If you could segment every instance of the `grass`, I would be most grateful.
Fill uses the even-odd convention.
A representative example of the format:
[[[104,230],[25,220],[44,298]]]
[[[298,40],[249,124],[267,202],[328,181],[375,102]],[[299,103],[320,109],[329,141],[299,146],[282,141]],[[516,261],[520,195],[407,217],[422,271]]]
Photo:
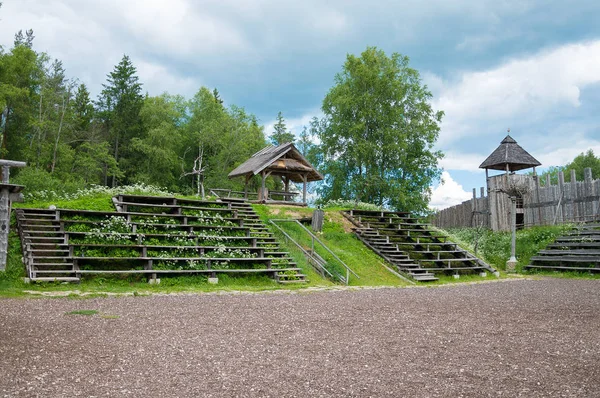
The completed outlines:
[[[494,232],[490,230],[479,230],[472,228],[462,228],[449,230],[450,239],[466,248],[473,253],[475,253],[474,248],[476,241],[478,249],[476,254],[494,267],[501,270],[505,270],[506,266],[506,261],[510,258],[511,244],[511,236],[510,232]],[[517,272],[522,272],[524,266],[529,264],[530,258],[535,255],[558,237],[571,229],[572,225],[566,224],[555,226],[542,226],[534,227],[517,231],[516,238],[516,255],[518,262],[516,268]]]
[[[145,295],[157,293],[180,293],[234,291],[266,291],[286,289],[302,289],[306,287],[328,287],[340,285],[322,277],[307,261],[303,253],[291,243],[287,243],[279,236],[283,249],[287,251],[306,275],[310,283],[282,286],[266,275],[237,275],[219,274],[219,284],[209,284],[206,275],[163,277],[159,285],[150,285],[142,275],[85,276],[79,284],[61,283],[25,284],[22,279],[26,275],[21,259],[22,253],[13,215],[9,239],[9,250],[6,271],[0,273],[0,297],[29,297],[24,291],[43,292],[62,292],[70,298],[82,298],[77,291],[85,293],[87,297],[102,297],[108,294],[124,294]],[[341,205],[326,209],[323,230],[318,237],[360,277],[350,276],[350,286],[404,286],[409,284],[390,272],[383,266],[383,260],[359,241],[351,232],[352,225],[340,214]],[[473,245],[478,238],[478,254],[495,267],[502,270],[510,251],[510,234],[485,232],[479,238],[473,230],[451,230],[451,239],[473,252]],[[568,227],[540,227],[518,232],[517,241],[518,270],[528,263],[529,258]],[[72,200],[49,200],[15,204],[15,207],[46,208],[51,205],[61,208],[106,211],[114,211],[110,193],[95,193]],[[299,207],[254,205],[255,209],[265,223],[270,226],[269,220],[277,218],[299,218],[311,216],[313,209]],[[431,285],[490,280],[476,275],[461,275],[460,279],[442,275],[439,280]],[[303,235],[300,229],[289,224],[285,229],[306,247],[310,247],[310,239]],[[582,278],[582,273],[535,272],[536,275],[549,275],[567,278]],[[317,247],[317,252],[326,259],[333,261],[332,256]],[[110,319],[118,316],[100,314]],[[593,279],[600,278],[600,275],[594,275]]]
[[[409,284],[389,272],[383,265],[381,258],[369,249],[350,232],[351,224],[336,210],[325,210],[324,224],[322,233],[317,234],[320,240],[324,243],[360,277],[358,279],[351,274],[349,285],[354,286],[404,286]],[[270,226],[269,219],[297,218],[312,215],[312,209],[293,207],[255,205],[254,208],[264,222]],[[294,260],[302,265],[304,272],[310,272],[313,268],[305,259],[303,254],[290,243],[286,243],[276,229],[271,228],[280,238],[286,249],[295,255]],[[304,246],[310,247],[310,239],[299,228],[287,223],[282,225],[285,231]],[[326,251],[320,251],[318,244],[315,251],[327,260],[332,258]]]
[[[52,205],[56,206],[56,208],[82,210],[107,211],[115,211],[110,195],[104,194],[97,194],[93,195],[71,200],[54,200],[34,201],[22,203],[16,203],[12,206],[15,208],[47,208]]]
[[[74,310],[76,311],[71,311],[66,313],[66,315],[78,315],[91,316],[99,313],[98,312],[97,310]]]

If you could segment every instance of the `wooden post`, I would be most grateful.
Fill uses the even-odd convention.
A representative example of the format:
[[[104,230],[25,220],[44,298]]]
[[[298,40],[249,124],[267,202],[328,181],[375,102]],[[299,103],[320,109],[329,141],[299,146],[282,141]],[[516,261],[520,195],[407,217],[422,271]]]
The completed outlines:
[[[584,168],[584,190],[583,195],[586,200],[584,203],[584,221],[590,220],[594,220],[593,197],[593,193],[592,172],[591,168]]]
[[[483,211],[489,212],[489,205],[486,204],[485,194],[485,190],[484,187],[480,187],[480,195],[482,203],[482,206],[480,206],[480,211],[482,211],[481,218],[482,222],[485,226],[489,226],[489,220],[487,214],[484,214]]]
[[[286,193],[289,192],[289,176],[285,175],[287,176],[284,176],[284,190]],[[288,200],[288,196],[284,195],[283,199],[284,201]]]
[[[566,207],[565,203],[566,201],[565,188],[564,173],[560,170],[558,174],[559,194],[559,206],[557,206],[557,212],[560,208],[561,216],[561,221],[562,223],[566,222],[567,218],[566,217]]]
[[[264,170],[261,173],[262,180],[261,185],[261,191],[260,195],[259,200],[263,200],[261,201],[266,202],[265,192],[266,184],[266,174]]]
[[[0,160],[0,165],[2,168],[2,183],[6,184],[0,191],[0,270],[5,270],[7,260],[9,228],[10,224],[11,198],[11,189],[9,186],[10,167],[22,167],[27,166],[25,162],[12,161],[8,160]]]
[[[308,174],[306,173],[302,175],[303,183],[303,203],[306,204],[307,188],[307,182]]]
[[[571,180],[570,184],[571,190],[571,200],[573,217],[572,222],[579,222],[581,217],[581,213],[579,210],[579,205],[576,201],[578,195],[577,188],[576,174],[575,170],[570,170],[570,174]]]
[[[471,223],[471,227],[477,226],[477,215],[476,210],[477,212],[476,193],[476,188],[473,188],[472,191],[472,212]]]
[[[540,194],[539,179],[534,166],[533,168],[533,176],[535,187],[535,202],[537,205],[537,221],[536,223],[535,216],[535,211],[532,207],[532,216],[534,225],[540,225],[544,224],[542,221],[542,212],[540,204]]]
[[[506,262],[506,272],[515,272],[515,268],[517,263],[516,254],[516,197],[512,196],[510,197],[511,201],[511,255],[510,259]]]
[[[250,174],[247,174],[245,177],[244,195],[244,198],[247,199],[248,199],[248,183],[251,176]]]

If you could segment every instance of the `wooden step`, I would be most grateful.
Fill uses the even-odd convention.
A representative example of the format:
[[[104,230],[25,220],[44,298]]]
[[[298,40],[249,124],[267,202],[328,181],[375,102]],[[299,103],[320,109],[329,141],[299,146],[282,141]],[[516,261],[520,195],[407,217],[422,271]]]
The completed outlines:
[[[75,277],[36,277],[34,278],[30,278],[30,281],[35,282],[79,282],[81,278]]]
[[[590,267],[563,266],[538,265],[534,264],[530,264],[523,267],[526,269],[537,269],[556,270],[567,271],[588,272],[600,272],[600,268]]]

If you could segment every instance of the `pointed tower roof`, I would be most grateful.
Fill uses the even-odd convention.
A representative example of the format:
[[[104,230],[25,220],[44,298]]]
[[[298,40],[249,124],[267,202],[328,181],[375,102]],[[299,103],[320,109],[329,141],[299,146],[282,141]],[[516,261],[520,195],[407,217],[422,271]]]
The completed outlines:
[[[512,172],[533,167],[539,166],[542,164],[520,146],[517,143],[509,134],[502,141],[499,147],[494,150],[490,156],[478,167],[480,168],[506,171],[508,165],[508,170]]]

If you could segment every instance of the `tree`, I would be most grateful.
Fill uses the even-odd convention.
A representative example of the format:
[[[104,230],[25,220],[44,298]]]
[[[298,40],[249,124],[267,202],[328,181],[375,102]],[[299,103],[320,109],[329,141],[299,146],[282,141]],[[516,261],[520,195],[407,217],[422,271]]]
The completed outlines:
[[[277,121],[274,127],[274,131],[270,137],[271,140],[274,145],[279,145],[290,142],[294,142],[295,137],[293,133],[287,131],[287,128],[281,110],[277,116]]]
[[[550,166],[545,172],[540,175],[540,180],[545,183],[547,176],[550,175],[551,184],[554,185],[558,184],[558,173],[562,171],[564,175],[565,182],[571,182],[571,170],[575,171],[577,181],[584,181],[584,168],[591,168],[593,178],[600,178],[600,157],[596,156],[591,148],[586,153],[581,153],[570,162],[563,166]]]
[[[394,52],[389,58],[383,51],[369,46],[359,57],[348,55],[341,72],[335,76],[335,86],[330,89],[323,101],[322,110],[325,116],[318,127],[323,171],[328,175],[320,191],[324,200],[344,198],[369,202],[400,210],[411,211],[425,210],[429,200],[430,186],[441,174],[437,161],[442,157],[441,152],[432,149],[437,139],[443,112],[435,112],[429,103],[432,95],[422,83],[418,71],[409,67],[409,58]]]
[[[128,161],[129,142],[135,137],[139,137],[142,131],[142,122],[140,116],[143,100],[141,93],[141,84],[137,75],[137,70],[128,56],[124,55],[121,61],[107,77],[107,83],[103,85],[103,89],[99,97],[97,104],[100,111],[100,116],[103,120],[108,137],[112,139],[114,157],[126,174],[130,175],[129,171],[133,172],[136,166]],[[112,186],[116,186],[116,176],[113,176]]]
[[[157,97],[149,97],[145,99],[140,114],[144,128],[143,136],[131,138],[131,159],[137,166],[134,172],[129,178],[134,181],[154,184],[171,189],[177,190],[179,171],[178,151],[182,144],[182,132],[181,121],[184,117],[185,108],[181,105],[184,101],[182,97],[172,96],[165,93]]]
[[[32,124],[39,100],[38,95],[43,74],[42,62],[40,57],[29,47],[25,45],[18,45],[6,53],[0,53],[0,106],[1,156],[16,159],[24,159],[23,149],[27,148]]]
[[[26,31],[25,35],[24,35],[22,30],[19,30],[15,35],[14,43],[14,47],[23,46],[25,46],[31,49],[33,45],[33,41],[35,37],[32,29],[30,29]]]
[[[596,157],[592,149],[589,149],[586,153],[582,153],[577,156],[569,163],[565,167],[566,172],[569,173],[569,182],[570,180],[570,170],[575,170],[577,181],[584,181],[584,168],[591,168],[593,178],[600,178],[600,157]]]
[[[186,113],[190,115],[190,119],[186,126],[183,150],[181,156],[181,179],[196,185],[194,191],[201,192],[204,185],[215,188],[241,188],[239,181],[227,179],[228,173],[257,151],[266,145],[262,126],[259,126],[255,116],[247,114],[243,108],[232,106],[228,109],[215,99],[215,94],[203,86],[189,103],[189,108]]]

